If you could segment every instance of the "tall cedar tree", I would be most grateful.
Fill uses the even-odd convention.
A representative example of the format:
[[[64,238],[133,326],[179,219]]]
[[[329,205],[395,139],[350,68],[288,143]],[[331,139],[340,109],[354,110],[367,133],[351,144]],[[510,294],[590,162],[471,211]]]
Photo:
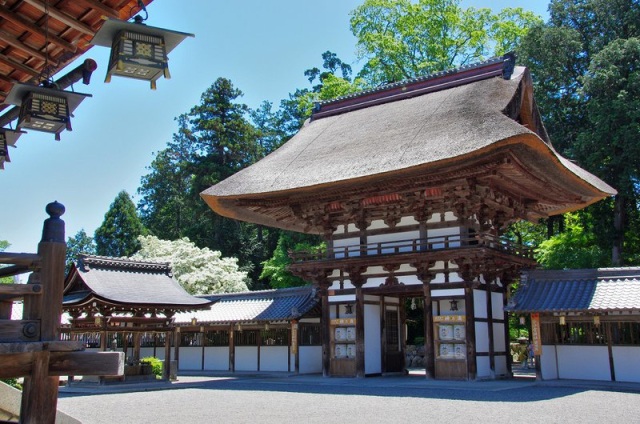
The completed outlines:
[[[98,255],[118,257],[130,256],[140,249],[140,243],[137,236],[146,235],[147,232],[136,212],[136,207],[128,193],[123,190],[118,194],[105,215],[104,221],[96,231],[94,238],[96,246],[96,252]]]
[[[529,67],[532,73],[537,102],[547,129],[557,150],[614,186],[619,192],[615,199],[596,203],[579,213],[585,231],[595,234],[594,243],[612,252],[611,261],[614,265],[637,263],[640,258],[640,242],[637,236],[640,219],[637,212],[638,184],[639,173],[633,169],[637,161],[636,150],[630,140],[637,139],[638,118],[632,93],[637,93],[637,59],[633,59],[632,49],[620,47],[629,39],[640,37],[640,3],[636,0],[553,0],[549,6],[550,16],[548,23],[536,26],[524,38],[519,52],[520,62]]]

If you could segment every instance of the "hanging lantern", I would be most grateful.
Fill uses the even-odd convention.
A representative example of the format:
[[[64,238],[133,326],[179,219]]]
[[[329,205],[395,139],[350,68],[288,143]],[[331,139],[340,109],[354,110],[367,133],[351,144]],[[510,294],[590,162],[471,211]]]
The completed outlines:
[[[4,169],[4,162],[10,162],[8,147],[11,146],[15,147],[15,144],[17,140],[23,132],[19,131],[15,131],[10,129],[0,128],[0,169]]]
[[[566,326],[566,317],[564,315],[560,315],[559,320],[559,324],[564,326],[565,324]]]
[[[17,128],[22,129],[29,129],[51,133],[55,133],[55,139],[60,141],[60,133],[64,130],[72,130],[70,117],[72,113],[83,100],[92,95],[61,90],[48,85],[38,86],[15,83],[4,102],[20,106]]]
[[[136,22],[132,23],[115,19],[107,19],[91,41],[91,44],[112,48],[105,82],[109,83],[113,75],[150,81],[151,89],[156,89],[156,81],[161,75],[169,80],[170,76],[168,65],[168,54],[187,37],[194,37],[194,35],[150,26],[142,23],[142,19],[136,16]]]

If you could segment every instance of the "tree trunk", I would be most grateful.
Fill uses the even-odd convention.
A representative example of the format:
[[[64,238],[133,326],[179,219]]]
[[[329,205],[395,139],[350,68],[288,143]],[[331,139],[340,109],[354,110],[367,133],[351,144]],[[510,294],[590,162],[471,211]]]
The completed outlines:
[[[625,198],[619,194],[615,196],[614,211],[614,229],[612,253],[612,265],[617,267],[622,266],[623,262],[622,258],[624,237],[625,219]]]

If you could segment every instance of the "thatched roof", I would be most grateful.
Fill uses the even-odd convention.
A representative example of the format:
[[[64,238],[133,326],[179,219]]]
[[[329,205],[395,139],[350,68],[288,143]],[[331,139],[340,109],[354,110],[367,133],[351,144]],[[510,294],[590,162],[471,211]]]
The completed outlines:
[[[567,199],[559,199],[555,213],[581,208],[616,192],[610,186],[557,154],[550,143],[533,102],[531,77],[525,68],[519,67],[507,78],[483,70],[496,67],[495,61],[473,69],[472,77],[461,71],[419,81],[425,88],[411,92],[413,81],[399,88],[397,83],[386,91],[382,89],[372,94],[367,92],[360,98],[342,99],[328,106],[329,112],[323,112],[322,106],[293,138],[264,159],[204,191],[201,195],[213,210],[222,215],[270,225],[280,226],[275,220],[263,219],[259,214],[236,205],[239,200],[294,196],[300,193],[314,193],[367,183],[405,173],[427,173],[453,166],[459,168],[472,159],[503,149],[514,151],[535,176],[543,179],[554,178],[555,183],[572,191],[572,204],[567,206]],[[515,107],[527,113],[529,128],[507,115]]]

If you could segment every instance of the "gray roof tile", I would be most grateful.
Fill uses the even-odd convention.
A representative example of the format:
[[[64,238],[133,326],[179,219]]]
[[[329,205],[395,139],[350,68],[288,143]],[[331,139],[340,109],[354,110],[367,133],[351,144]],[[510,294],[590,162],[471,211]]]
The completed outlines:
[[[568,270],[556,271],[534,270],[523,274],[523,282],[517,293],[511,300],[506,309],[511,312],[519,313],[542,312],[595,312],[640,310],[640,268],[634,267],[627,268],[605,268],[589,270]]]

